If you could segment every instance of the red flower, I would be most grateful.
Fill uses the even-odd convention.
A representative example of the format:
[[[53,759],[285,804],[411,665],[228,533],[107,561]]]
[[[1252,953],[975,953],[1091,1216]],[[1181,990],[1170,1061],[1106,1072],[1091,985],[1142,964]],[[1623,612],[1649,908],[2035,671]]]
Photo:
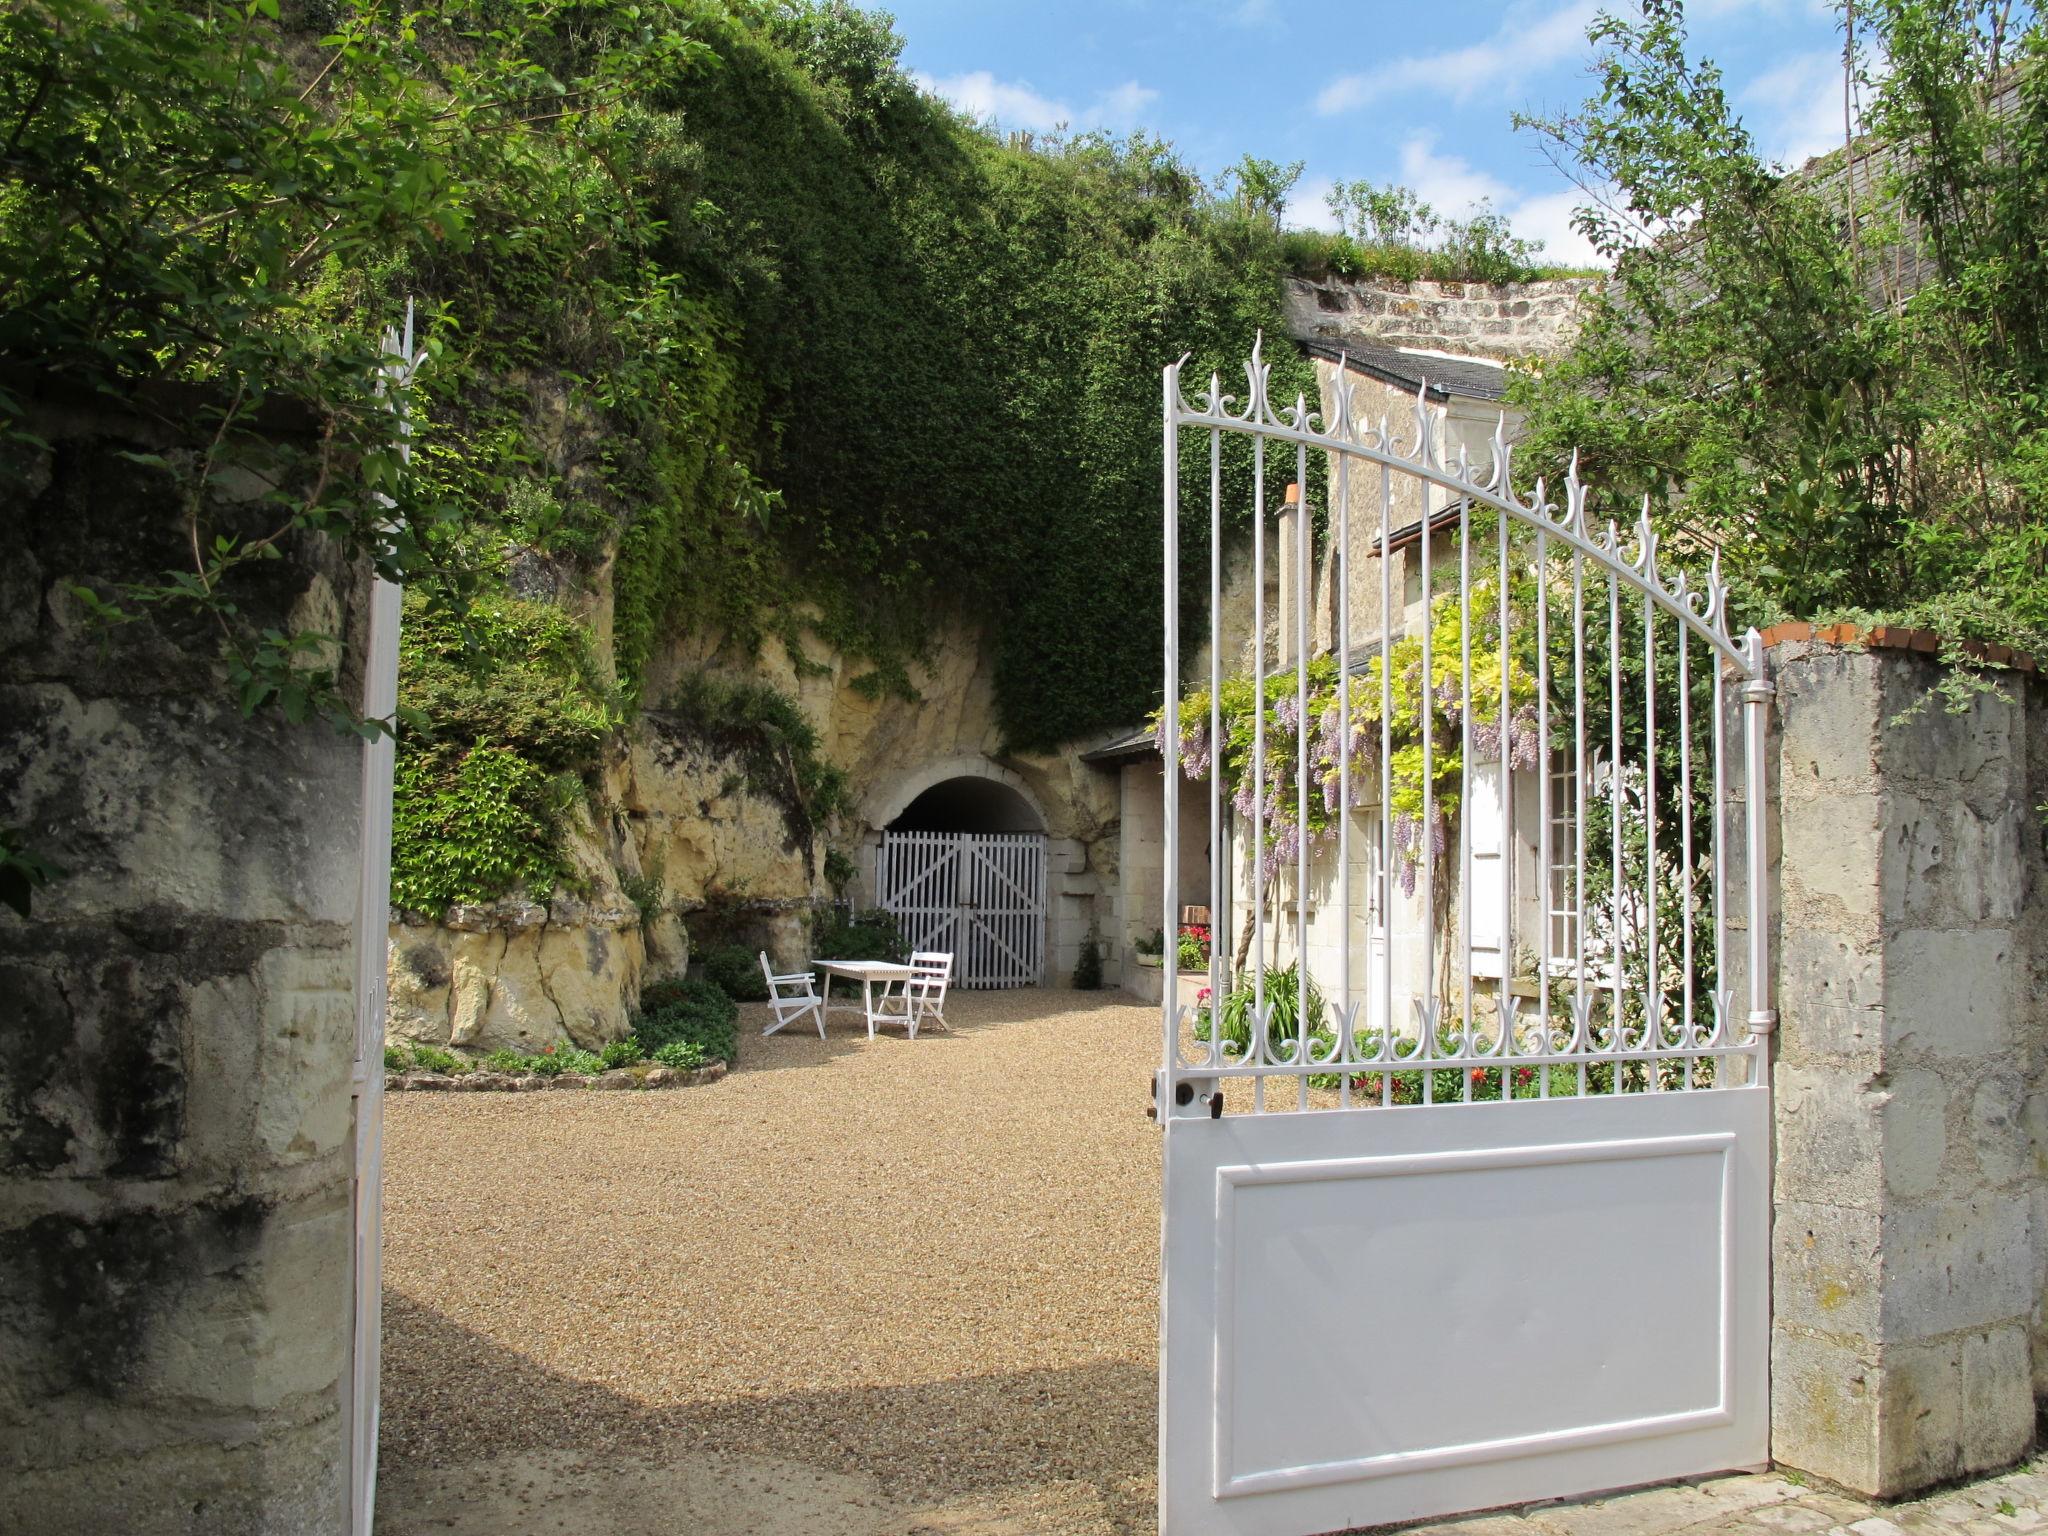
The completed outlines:
[[[1474,1068],[1471,1073],[1472,1082],[1479,1083],[1484,1081],[1486,1068]]]

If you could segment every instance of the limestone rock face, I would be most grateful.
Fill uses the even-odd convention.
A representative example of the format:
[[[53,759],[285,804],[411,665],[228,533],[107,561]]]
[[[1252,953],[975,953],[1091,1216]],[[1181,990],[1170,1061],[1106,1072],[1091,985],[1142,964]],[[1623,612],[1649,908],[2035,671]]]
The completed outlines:
[[[563,922],[554,921],[546,909],[508,901],[489,908],[459,909],[463,928],[428,922],[396,922],[391,928],[387,1033],[390,1039],[487,1051],[503,1048],[532,1053],[563,1038],[589,1050],[630,1033],[630,1008],[637,998],[647,950],[633,908],[577,906]]]
[[[767,683],[797,701],[815,725],[826,758],[847,774],[855,813],[833,829],[832,844],[849,855],[864,846],[924,788],[960,774],[996,779],[1015,789],[1041,816],[1055,852],[1051,908],[1055,961],[1093,927],[1102,869],[1114,873],[1119,806],[1116,777],[1079,760],[1080,745],[1055,754],[1002,753],[987,644],[977,631],[957,624],[935,636],[924,665],[913,670],[914,702],[863,687],[864,664],[837,657],[814,658],[800,670],[777,641],[743,669],[719,663],[715,646],[701,637],[680,637],[650,662],[642,711],[616,744],[598,799],[607,812],[572,838],[570,856],[592,899],[539,904],[510,898],[483,908],[453,908],[438,921],[397,913],[391,930],[389,1033],[394,1039],[481,1049],[535,1049],[564,1037],[589,1047],[626,1034],[643,977],[680,974],[689,960],[685,915],[713,900],[737,900],[752,912],[759,941],[780,967],[806,959],[808,914],[830,891],[823,874],[828,844],[782,797],[748,784],[729,753],[664,704],[680,678],[705,669]],[[650,904],[645,921],[625,889]],[[871,902],[874,893],[856,886],[854,900]]]

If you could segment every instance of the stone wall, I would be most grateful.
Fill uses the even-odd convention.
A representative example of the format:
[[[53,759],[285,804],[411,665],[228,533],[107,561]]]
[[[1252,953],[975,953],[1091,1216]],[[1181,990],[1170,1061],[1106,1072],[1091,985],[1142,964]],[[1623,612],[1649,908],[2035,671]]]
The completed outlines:
[[[359,742],[324,728],[242,718],[217,665],[211,625],[171,613],[106,632],[89,627],[69,585],[153,579],[189,560],[180,508],[165,476],[118,454],[188,452],[167,428],[92,409],[49,409],[35,425],[49,451],[11,450],[0,505],[0,819],[66,872],[36,899],[32,921],[0,911],[0,1527],[44,1533],[334,1533],[347,1525],[341,1386],[349,1347],[351,1096]],[[352,632],[365,589],[329,555],[311,547],[259,567],[239,589],[250,622]],[[219,508],[229,527],[275,508]]]
[[[1955,714],[1930,695],[1941,669],[1924,653],[1819,645],[1796,627],[1772,651],[1779,725],[1772,750],[1780,817],[1776,941],[1781,1019],[1774,1076],[1777,1108],[1773,1377],[1775,1458],[1861,1492],[1891,1496],[2017,1460],[2034,1441],[2036,1397],[2048,1391],[2048,1327],[2044,1327],[2044,1251],[2048,1251],[2048,873],[2041,807],[2048,802],[2048,688],[2020,673]]]
[[[1496,285],[1452,282],[1328,279],[1321,281],[1289,279],[1285,299],[1288,330],[1297,337],[1364,341],[1384,346],[1434,349],[1477,356],[1508,358],[1555,355],[1567,346],[1576,332],[1581,295],[1605,279],[1591,277]]]

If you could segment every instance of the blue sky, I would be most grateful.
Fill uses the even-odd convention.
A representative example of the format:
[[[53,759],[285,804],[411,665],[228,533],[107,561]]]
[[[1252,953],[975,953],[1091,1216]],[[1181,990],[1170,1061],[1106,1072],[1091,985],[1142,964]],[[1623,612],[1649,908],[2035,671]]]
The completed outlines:
[[[1512,111],[1575,108],[1590,91],[1587,22],[1627,0],[1432,0],[1425,4],[1332,0],[1310,5],[1257,0],[883,0],[906,42],[904,62],[930,90],[1009,129],[1144,128],[1170,139],[1210,176],[1246,152],[1307,166],[1288,221],[1327,226],[1323,195],[1333,179],[1405,182],[1443,213],[1463,213],[1484,196],[1526,236],[1543,240],[1549,259],[1581,261],[1591,256],[1568,222],[1579,192],[1545,160],[1534,138],[1511,128]],[[1828,0],[1694,0],[1687,8],[1695,49],[1722,65],[1731,95],[1764,152],[1793,165],[1840,142],[1842,111],[1839,20]]]

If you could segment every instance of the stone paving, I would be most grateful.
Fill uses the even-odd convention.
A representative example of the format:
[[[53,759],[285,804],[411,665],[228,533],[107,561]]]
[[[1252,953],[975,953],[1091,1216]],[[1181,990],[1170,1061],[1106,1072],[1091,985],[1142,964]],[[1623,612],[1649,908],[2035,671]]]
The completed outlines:
[[[1511,1511],[1399,1527],[1402,1536],[1716,1536],[1762,1532],[1818,1533],[1822,1536],[1917,1536],[1921,1533],[1960,1533],[1964,1536],[2005,1536],[2014,1532],[2048,1531],[2048,1461],[2031,1462],[2005,1475],[1951,1488],[1917,1500],[1881,1506],[1806,1485],[1794,1477],[1771,1473],[1720,1478],[1645,1490],[1582,1503],[1546,1503]]]

